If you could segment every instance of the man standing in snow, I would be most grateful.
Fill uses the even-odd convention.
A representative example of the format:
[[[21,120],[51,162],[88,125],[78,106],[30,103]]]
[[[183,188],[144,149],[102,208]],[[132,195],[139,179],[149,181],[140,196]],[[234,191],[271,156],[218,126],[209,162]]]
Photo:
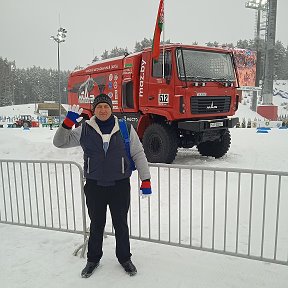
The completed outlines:
[[[127,273],[131,276],[136,274],[137,270],[131,260],[129,234],[129,230],[127,222],[127,215],[130,204],[130,178],[132,171],[130,164],[132,158],[139,173],[142,184],[140,188],[140,194],[145,197],[151,195],[150,173],[147,160],[141,143],[136,132],[131,125],[127,124],[130,131],[130,159],[125,147],[124,140],[120,132],[118,119],[112,112],[112,102],[109,96],[105,94],[101,94],[94,99],[92,106],[93,116],[79,127],[72,129],[73,125],[81,121],[81,117],[82,109],[75,105],[68,112],[66,117],[54,136],[53,143],[57,148],[67,148],[81,145],[84,153],[84,175],[86,179],[84,190],[88,212],[91,221],[90,226],[90,235],[88,244],[87,263],[81,274],[82,278],[87,278],[91,276],[94,271],[99,265],[103,252],[102,250],[104,227],[105,229],[107,205],[109,206],[116,237],[116,256],[119,262]]]

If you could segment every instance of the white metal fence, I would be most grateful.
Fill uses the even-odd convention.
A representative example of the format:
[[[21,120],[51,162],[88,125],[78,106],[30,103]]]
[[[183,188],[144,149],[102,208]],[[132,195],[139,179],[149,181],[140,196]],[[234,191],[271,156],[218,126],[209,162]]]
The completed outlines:
[[[83,172],[81,167],[77,163],[69,161],[42,161],[8,160],[0,160],[0,222],[5,223],[44,229],[62,231],[86,235],[86,224],[85,203],[83,193]]]
[[[131,178],[131,204],[128,221],[130,229],[130,238],[213,252],[281,264],[288,266],[288,173],[273,171],[268,171],[237,169],[205,168],[198,166],[190,166],[150,164],[153,194],[150,199],[141,199],[138,192],[140,183],[136,171]],[[83,190],[84,181],[82,169],[77,163],[66,161],[30,161],[0,160],[0,223],[6,223],[83,234],[85,243],[81,247],[83,257],[87,239],[87,215]],[[106,228],[106,233],[110,235],[114,234],[111,218],[108,213]]]

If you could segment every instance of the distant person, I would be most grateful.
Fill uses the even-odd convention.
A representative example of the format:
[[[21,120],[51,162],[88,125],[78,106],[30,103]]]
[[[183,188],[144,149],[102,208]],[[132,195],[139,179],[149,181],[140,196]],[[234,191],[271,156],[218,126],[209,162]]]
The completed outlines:
[[[54,145],[59,148],[64,148],[73,147],[81,145],[84,153],[84,175],[86,179],[84,190],[88,212],[91,221],[90,228],[90,235],[88,244],[87,263],[81,274],[82,278],[87,278],[91,276],[95,269],[99,266],[100,260],[103,254],[102,248],[104,228],[105,228],[107,204],[109,206],[116,237],[116,256],[119,262],[127,273],[131,276],[136,274],[137,270],[131,260],[132,255],[130,251],[129,231],[127,221],[127,215],[130,205],[130,177],[132,173],[131,158],[132,158],[139,173],[142,184],[140,188],[140,193],[143,196],[151,196],[150,174],[147,160],[141,143],[132,125],[127,124],[130,131],[130,158],[125,148],[124,140],[120,131],[118,119],[112,112],[112,102],[110,97],[105,94],[101,94],[94,99],[92,106],[93,117],[85,122],[79,127],[72,129],[73,125],[81,121],[81,117],[82,109],[75,105],[68,111],[67,115],[62,124],[56,131],[53,141]]]

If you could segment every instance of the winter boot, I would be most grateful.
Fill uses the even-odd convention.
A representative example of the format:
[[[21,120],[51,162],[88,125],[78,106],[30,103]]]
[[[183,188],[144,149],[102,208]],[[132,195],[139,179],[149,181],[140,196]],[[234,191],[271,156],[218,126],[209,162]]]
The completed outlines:
[[[129,260],[121,264],[125,271],[128,275],[132,276],[136,275],[137,271],[136,267],[134,265],[131,260]]]
[[[87,278],[91,276],[96,268],[98,267],[100,262],[90,262],[88,261],[84,269],[82,270],[81,275],[82,278]]]

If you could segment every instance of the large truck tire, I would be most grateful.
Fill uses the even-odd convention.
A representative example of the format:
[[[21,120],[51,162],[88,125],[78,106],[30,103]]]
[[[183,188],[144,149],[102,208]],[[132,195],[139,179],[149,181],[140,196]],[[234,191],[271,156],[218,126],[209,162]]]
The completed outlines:
[[[211,156],[217,158],[215,159],[220,158],[225,155],[228,151],[230,147],[231,142],[231,138],[230,131],[226,130],[224,134],[220,137],[220,139],[213,141],[209,141],[203,142],[196,146],[199,152],[202,156]]]
[[[173,162],[177,154],[178,145],[177,134],[170,126],[163,124],[154,123],[147,128],[143,136],[143,145],[144,149],[148,162],[153,163],[165,163],[169,164]]]

